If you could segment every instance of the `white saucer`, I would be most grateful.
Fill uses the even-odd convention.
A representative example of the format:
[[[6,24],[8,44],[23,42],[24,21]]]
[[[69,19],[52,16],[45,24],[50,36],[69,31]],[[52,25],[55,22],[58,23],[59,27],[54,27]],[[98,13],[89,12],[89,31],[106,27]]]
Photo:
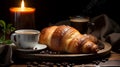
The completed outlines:
[[[32,49],[24,49],[20,48],[16,49],[17,51],[26,52],[33,52],[45,49],[46,47],[47,49],[47,45],[42,44],[38,44]]]
[[[35,46],[34,46],[33,50],[41,50],[47,48],[47,46],[43,44],[39,44]]]

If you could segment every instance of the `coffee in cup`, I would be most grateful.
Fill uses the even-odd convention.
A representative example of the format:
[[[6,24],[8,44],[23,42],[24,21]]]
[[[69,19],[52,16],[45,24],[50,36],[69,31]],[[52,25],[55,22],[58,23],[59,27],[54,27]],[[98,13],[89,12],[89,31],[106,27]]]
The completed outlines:
[[[88,27],[89,17],[72,17],[71,19],[70,17],[71,26],[77,29],[80,33],[85,34],[83,33],[87,33]]]
[[[11,36],[11,40],[13,41],[13,44],[14,42],[16,46],[20,48],[28,48],[29,49],[34,48],[34,46],[38,45],[39,38],[40,34],[40,31],[36,30],[28,29],[22,29],[20,30],[16,30],[15,33],[14,32]]]

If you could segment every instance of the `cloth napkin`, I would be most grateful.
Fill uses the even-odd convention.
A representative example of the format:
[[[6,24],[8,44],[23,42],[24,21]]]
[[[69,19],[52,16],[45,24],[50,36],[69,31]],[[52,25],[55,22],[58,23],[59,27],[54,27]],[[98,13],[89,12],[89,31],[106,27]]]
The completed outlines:
[[[91,18],[90,25],[89,25],[87,33],[90,34],[91,34],[97,37],[99,40],[106,41],[112,45],[112,49],[118,52],[120,52],[120,27],[115,21],[110,18],[105,14],[100,14],[102,15],[99,15],[95,17]],[[62,24],[67,25],[71,25],[69,20],[64,20],[66,21],[61,21],[55,24],[56,25],[64,25]]]
[[[91,19],[91,23],[95,23],[93,24],[95,25],[91,26],[90,30],[91,28],[91,32],[88,32],[91,34],[95,36],[99,39],[103,41],[107,41],[108,42],[112,45],[112,49],[115,51],[120,52],[120,26],[113,20],[106,15],[105,14],[101,14],[103,15],[100,15]]]
[[[0,67],[3,67],[8,66],[13,63],[12,58],[12,47],[9,45],[0,45]]]

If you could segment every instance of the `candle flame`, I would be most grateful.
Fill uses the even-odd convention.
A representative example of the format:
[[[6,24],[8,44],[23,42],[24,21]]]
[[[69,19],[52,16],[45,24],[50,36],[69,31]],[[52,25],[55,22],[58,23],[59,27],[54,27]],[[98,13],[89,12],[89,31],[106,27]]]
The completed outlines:
[[[24,9],[25,8],[24,1],[25,0],[22,0],[21,4],[21,8]]]

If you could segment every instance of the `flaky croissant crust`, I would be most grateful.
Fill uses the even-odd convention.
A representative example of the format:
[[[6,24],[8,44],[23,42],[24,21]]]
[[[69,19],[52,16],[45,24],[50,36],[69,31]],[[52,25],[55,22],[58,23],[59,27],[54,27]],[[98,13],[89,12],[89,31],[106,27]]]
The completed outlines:
[[[79,31],[74,28],[70,26],[65,25],[62,25],[58,26],[53,26],[47,27],[42,30],[41,31],[39,43],[45,44],[49,46],[48,47],[52,50],[57,51],[59,51],[71,53],[97,53],[98,49],[99,50],[97,45],[95,44],[97,41],[97,40],[94,36],[85,34],[84,35],[79,32]]]

